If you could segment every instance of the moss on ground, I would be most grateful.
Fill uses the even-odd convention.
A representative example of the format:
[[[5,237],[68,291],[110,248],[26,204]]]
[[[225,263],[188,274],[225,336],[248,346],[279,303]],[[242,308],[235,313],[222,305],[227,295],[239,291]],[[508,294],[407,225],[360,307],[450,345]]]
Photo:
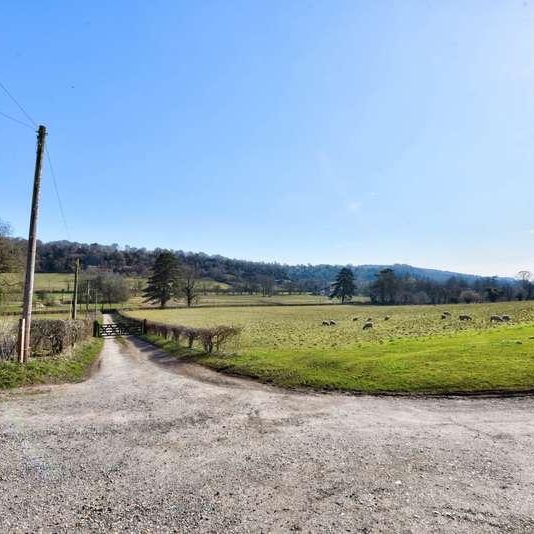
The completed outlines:
[[[0,389],[9,389],[23,386],[39,384],[52,384],[68,382],[79,382],[86,378],[93,363],[102,350],[103,338],[91,338],[90,340],[80,345],[73,350],[72,354],[55,357],[46,357],[31,359],[27,364],[21,364],[13,361],[0,363]]]

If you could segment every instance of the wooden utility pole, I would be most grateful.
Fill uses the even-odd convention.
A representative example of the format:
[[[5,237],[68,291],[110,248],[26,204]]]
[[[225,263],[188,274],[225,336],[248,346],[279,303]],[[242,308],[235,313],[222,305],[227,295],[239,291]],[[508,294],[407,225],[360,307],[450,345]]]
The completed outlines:
[[[79,257],[76,261],[75,266],[74,289],[72,303],[72,314],[71,316],[73,320],[77,320],[77,311],[78,289],[78,284],[79,272],[80,262]]]
[[[91,281],[87,280],[86,291],[86,303],[85,309],[86,307],[86,311],[85,313],[87,318],[89,316],[90,292],[90,282]]]
[[[37,134],[37,143],[33,190],[28,243],[23,300],[23,306],[21,326],[23,331],[19,337],[21,341],[19,349],[19,361],[24,362],[28,361],[30,350],[30,337],[31,325],[32,303],[36,256],[37,232],[37,226],[39,211],[39,203],[41,176],[46,134],[46,127],[40,124]]]
[[[19,356],[19,362],[22,363],[24,362],[23,357],[24,353],[25,339],[25,319],[21,318],[20,317],[19,322],[18,342]]]

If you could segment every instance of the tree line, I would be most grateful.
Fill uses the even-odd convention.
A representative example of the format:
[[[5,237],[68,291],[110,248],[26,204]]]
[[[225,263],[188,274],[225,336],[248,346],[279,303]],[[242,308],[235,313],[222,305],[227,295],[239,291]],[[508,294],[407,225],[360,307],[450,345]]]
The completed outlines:
[[[368,296],[372,304],[387,305],[430,304],[443,304],[487,302],[518,300],[530,300],[534,298],[534,286],[532,282],[533,276],[529,271],[519,271],[517,280],[500,279],[496,277],[479,277],[473,280],[468,280],[459,276],[451,276],[444,283],[427,279],[418,279],[407,275],[399,276],[394,269],[389,268],[381,269],[375,276],[374,281],[360,286],[356,283],[353,271],[349,268],[342,268],[331,287],[330,298],[337,298],[343,303],[350,301],[356,295]]]
[[[171,254],[180,266],[181,278],[179,295],[191,306],[203,289],[200,280],[208,279],[225,284],[225,288],[216,285],[209,291],[268,296],[278,294],[307,293],[330,296],[345,301],[356,295],[367,297],[373,304],[435,304],[522,299],[528,300],[534,298],[533,277],[529,271],[521,271],[516,279],[462,275],[437,270],[421,269],[405,265],[397,265],[385,268],[379,266],[299,265],[291,266],[265,262],[254,262],[198,253],[129,247],[121,248],[117,245],[86,244],[67,241],[38,242],[36,271],[70,273],[75,260],[79,259],[84,273],[81,284],[81,303],[97,290],[104,302],[122,302],[129,293],[139,294],[145,289],[141,282],[134,287],[125,281],[125,276],[145,278],[152,275],[158,259],[162,254]],[[0,221],[0,299],[3,292],[9,291],[9,278],[1,274],[22,271],[26,245],[25,239],[11,237],[9,225]],[[348,283],[337,278],[341,272],[346,277],[350,271],[354,288],[344,294],[342,287]]]

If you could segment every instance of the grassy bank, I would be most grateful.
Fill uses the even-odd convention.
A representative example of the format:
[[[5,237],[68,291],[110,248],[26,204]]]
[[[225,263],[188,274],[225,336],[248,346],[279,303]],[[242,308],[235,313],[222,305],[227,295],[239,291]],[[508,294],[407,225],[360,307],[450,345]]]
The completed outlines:
[[[197,326],[226,323],[243,326],[243,333],[238,344],[227,348],[228,355],[206,355],[198,351],[192,355],[171,341],[149,340],[180,357],[188,355],[200,363],[216,370],[254,378],[288,388],[306,387],[320,389],[367,392],[439,393],[534,390],[534,311],[532,303],[502,303],[497,305],[450,306],[452,319],[442,320],[440,308],[430,306],[377,308],[365,307],[365,315],[351,307],[337,306],[325,311],[325,307],[193,310],[156,311],[146,317],[176,324]],[[489,323],[491,313],[511,313],[514,324],[496,325]],[[362,317],[375,316],[375,327],[370,331],[362,329],[361,321],[351,320],[357,311]],[[337,326],[321,327],[321,318],[336,318]],[[472,321],[464,322],[457,320],[464,309],[473,317]],[[388,321],[383,320],[385,312],[391,317]]]
[[[513,392],[534,390],[534,326],[522,326],[483,332],[468,332],[447,336],[397,340],[382,344],[365,343],[351,349],[345,348],[327,352],[319,350],[289,350],[277,351],[255,350],[240,354],[218,355],[208,355],[186,349],[174,342],[148,335],[146,340],[179,357],[185,357],[218,371],[255,378],[263,382],[287,388],[306,388],[373,393],[419,393],[438,394],[500,391]]]
[[[249,376],[284,387],[306,387],[367,392],[402,392],[435,393],[534,390],[534,326],[484,332],[468,332],[451,336],[396,340],[383,345],[365,344],[353,349],[343,348],[326,354],[322,351],[264,351],[228,356],[200,356],[198,361],[212,368],[234,374]]]
[[[91,365],[102,350],[103,338],[92,338],[88,341],[76,347],[72,355],[68,356],[35,358],[22,365],[16,362],[0,362],[0,390],[36,384],[50,384],[82,381],[87,375]]]

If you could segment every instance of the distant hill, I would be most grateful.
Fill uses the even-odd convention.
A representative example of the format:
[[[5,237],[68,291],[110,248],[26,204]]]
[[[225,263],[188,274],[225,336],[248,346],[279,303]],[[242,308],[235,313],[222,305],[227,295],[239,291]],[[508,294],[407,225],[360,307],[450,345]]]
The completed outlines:
[[[377,272],[386,268],[392,268],[398,276],[407,276],[419,279],[426,279],[442,283],[453,277],[458,277],[470,282],[474,281],[483,277],[479,275],[467,274],[444,270],[416,267],[406,264],[394,264],[390,265],[362,265],[357,267],[359,275],[362,280],[372,280]]]
[[[405,264],[398,264],[380,265],[357,265],[351,266],[357,278],[361,282],[372,282],[379,271],[388,268],[393,269],[398,276],[405,277],[411,277],[420,280],[429,280],[440,283],[444,283],[452,277],[460,278],[469,283],[484,278],[488,278],[479,275],[467,274],[443,270],[417,267]],[[289,276],[295,279],[309,279],[322,280],[326,282],[333,280],[343,265],[334,265],[324,264],[322,265],[308,265],[286,266]],[[512,279],[499,277],[499,281],[511,281]]]
[[[337,273],[344,265],[329,264],[307,265],[287,265],[274,262],[260,262],[228,258],[223,256],[200,253],[186,252],[178,250],[175,254],[185,263],[196,267],[200,277],[209,279],[235,286],[263,280],[268,278],[278,283],[318,283],[327,284],[333,281]],[[84,269],[91,267],[108,270],[132,276],[147,276],[156,256],[162,249],[148,250],[144,248],[127,247],[121,248],[117,245],[86,244],[67,241],[57,241],[45,243],[40,242],[38,246],[37,271],[47,273],[62,273],[71,272],[75,259],[79,258]],[[422,268],[404,264],[392,265],[367,265],[351,266],[359,282],[366,283],[373,281],[380,270],[387,268],[393,269],[398,276],[408,276],[416,279],[442,283],[453,277],[460,278],[469,284],[486,277],[437,269]],[[27,243],[22,239],[13,239],[13,244],[23,249]],[[511,282],[509,278],[498,278],[501,283]]]

